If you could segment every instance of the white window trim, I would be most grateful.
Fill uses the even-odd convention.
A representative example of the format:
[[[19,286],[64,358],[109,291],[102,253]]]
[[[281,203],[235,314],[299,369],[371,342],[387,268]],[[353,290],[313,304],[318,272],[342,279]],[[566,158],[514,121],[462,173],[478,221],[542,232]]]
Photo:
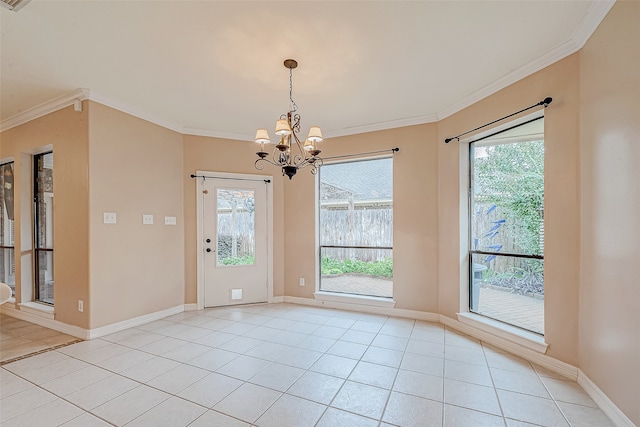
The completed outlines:
[[[55,306],[37,302],[25,302],[23,303],[19,303],[20,310],[32,314],[50,319],[54,319],[54,315],[55,311],[54,307]]]
[[[548,344],[544,341],[544,336],[510,325],[506,323],[489,318],[470,312],[464,312],[462,313],[457,313],[458,320],[462,323],[470,326],[481,331],[515,343],[534,351],[545,354],[548,348]]]
[[[396,301],[391,298],[373,296],[369,296],[345,293],[341,293],[322,291],[316,291],[314,294],[314,298],[318,300],[330,302],[336,302],[352,304],[372,306],[376,307],[393,308],[395,307]]]

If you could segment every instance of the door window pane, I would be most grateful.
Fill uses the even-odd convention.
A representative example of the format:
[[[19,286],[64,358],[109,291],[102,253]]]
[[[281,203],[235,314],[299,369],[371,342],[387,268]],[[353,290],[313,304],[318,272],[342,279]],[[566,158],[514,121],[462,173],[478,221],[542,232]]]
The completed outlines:
[[[543,118],[488,139],[470,144],[471,162],[471,191],[469,287],[470,301],[470,311],[508,323],[540,334],[544,333],[544,156]]]
[[[217,266],[250,265],[255,264],[255,220],[254,216],[255,204],[255,192],[250,190],[226,189],[218,188],[217,193]]]
[[[392,157],[324,165],[320,169],[319,195],[320,281],[320,290],[391,298],[393,294],[393,162]]]

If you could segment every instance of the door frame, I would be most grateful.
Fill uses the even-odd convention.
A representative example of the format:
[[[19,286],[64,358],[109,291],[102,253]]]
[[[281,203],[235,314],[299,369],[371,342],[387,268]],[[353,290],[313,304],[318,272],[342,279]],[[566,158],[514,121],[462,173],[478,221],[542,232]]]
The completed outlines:
[[[197,228],[196,233],[197,249],[197,309],[200,310],[204,309],[204,294],[205,290],[204,273],[203,217],[203,203],[202,186],[206,178],[215,178],[258,181],[268,181],[266,187],[267,243],[267,281],[268,285],[267,298],[267,303],[273,303],[273,196],[272,186],[274,177],[265,175],[242,174],[219,172],[197,170],[195,175],[197,175],[195,188],[196,196],[196,220]]]

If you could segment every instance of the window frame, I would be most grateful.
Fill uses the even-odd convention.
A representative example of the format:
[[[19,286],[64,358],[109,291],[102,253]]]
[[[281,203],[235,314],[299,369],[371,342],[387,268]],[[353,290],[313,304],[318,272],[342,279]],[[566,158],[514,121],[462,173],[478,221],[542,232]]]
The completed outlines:
[[[39,169],[38,164],[39,160],[49,154],[53,155],[53,150],[48,150],[33,155],[33,267],[34,271],[33,286],[33,295],[36,302],[53,306],[55,302],[55,284],[54,287],[54,294],[53,303],[42,299],[40,292],[40,253],[51,253],[53,265],[53,256],[54,252],[53,243],[50,247],[41,247],[40,234],[40,202],[38,196],[40,190],[38,177]],[[51,224],[52,229],[51,232],[53,236],[53,218]],[[43,190],[43,195],[46,194]],[[55,275],[55,270],[53,275]],[[52,210],[53,213],[53,205]]]
[[[340,164],[344,164],[364,162],[385,159],[391,159],[393,178],[393,154],[389,155],[385,155],[353,158],[345,160],[325,161],[319,168],[316,181],[316,228],[317,272],[316,276],[317,280],[316,291],[316,299],[318,295],[324,295],[323,299],[330,300],[337,299],[339,302],[341,297],[352,298],[361,298],[368,299],[373,301],[378,300],[382,301],[381,304],[386,304],[385,300],[394,303],[393,297],[393,286],[391,296],[383,296],[363,294],[326,290],[322,289],[322,257],[323,249],[354,249],[389,250],[393,252],[393,238],[391,246],[375,246],[353,245],[323,245],[321,241],[321,183],[321,179],[322,167]],[[393,194],[392,192],[391,205],[393,211]],[[393,220],[391,226],[393,236]]]
[[[474,192],[474,144],[484,140],[528,124],[544,118],[544,114],[536,114],[531,118],[526,118],[523,120],[517,120],[500,127],[469,141],[467,145],[468,166],[467,171],[468,181],[467,188],[468,218],[467,216],[468,225],[467,229],[468,239],[467,257],[468,261],[467,270],[468,274],[467,287],[468,294],[466,307],[467,311],[473,315],[481,316],[524,331],[544,337],[544,331],[540,332],[534,331],[521,326],[510,323],[504,320],[489,316],[478,311],[479,309],[472,307],[480,301],[474,301],[474,275],[475,271],[474,262],[474,255],[492,256],[499,257],[510,257],[526,259],[534,259],[544,261],[544,248],[541,255],[482,250],[475,250],[474,245],[473,220],[474,210],[473,196]],[[524,141],[514,141],[512,142],[504,142],[504,144],[516,143]],[[542,139],[544,143],[544,133]]]

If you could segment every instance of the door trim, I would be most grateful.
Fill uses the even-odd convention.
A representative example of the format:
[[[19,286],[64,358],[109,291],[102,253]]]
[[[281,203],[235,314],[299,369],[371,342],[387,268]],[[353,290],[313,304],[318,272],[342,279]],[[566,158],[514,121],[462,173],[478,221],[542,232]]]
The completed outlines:
[[[196,196],[197,252],[197,309],[200,310],[204,309],[204,252],[202,235],[203,233],[203,207],[202,184],[206,178],[218,178],[229,179],[270,181],[266,183],[267,237],[267,268],[268,272],[267,276],[267,303],[273,303],[273,194],[272,187],[273,177],[265,175],[239,174],[197,170],[195,174],[202,177],[195,177],[196,183],[195,188]]]

